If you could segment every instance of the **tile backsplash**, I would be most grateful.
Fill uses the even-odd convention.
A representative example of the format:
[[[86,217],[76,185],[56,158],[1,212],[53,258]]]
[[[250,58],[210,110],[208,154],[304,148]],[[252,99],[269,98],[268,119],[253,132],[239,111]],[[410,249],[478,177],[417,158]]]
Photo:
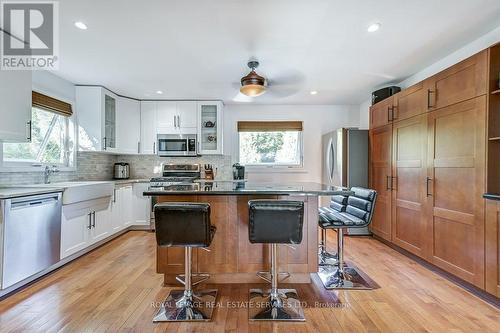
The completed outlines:
[[[189,163],[212,164],[215,172],[217,168],[216,179],[223,180],[228,180],[232,178],[231,157],[223,155],[213,156],[161,158],[154,155],[114,155],[105,153],[93,152],[78,152],[77,157],[77,171],[58,172],[51,175],[51,182],[73,181],[80,180],[111,180],[113,177],[113,164],[117,162],[126,162],[130,164],[131,174],[131,178],[149,178],[161,175],[161,167],[162,163]],[[44,174],[42,169],[38,172],[0,172],[0,186],[32,184],[44,183]]]
[[[130,172],[132,178],[148,178],[161,175],[161,165],[164,163],[175,163],[180,164],[184,163],[189,164],[201,164],[203,170],[203,164],[211,164],[216,172],[215,178],[219,180],[228,180],[232,179],[232,171],[231,156],[221,155],[217,155],[193,157],[172,157],[170,158],[160,157],[153,155],[119,155],[115,158],[117,162],[126,162],[130,164]]]

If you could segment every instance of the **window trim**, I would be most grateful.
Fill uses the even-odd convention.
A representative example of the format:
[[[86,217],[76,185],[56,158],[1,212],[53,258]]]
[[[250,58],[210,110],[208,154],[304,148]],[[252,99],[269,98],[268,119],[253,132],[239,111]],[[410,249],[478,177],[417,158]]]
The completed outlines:
[[[307,172],[305,168],[304,153],[304,130],[299,131],[300,158],[300,163],[296,165],[294,164],[263,164],[265,163],[257,164],[246,164],[244,165],[247,171],[254,172],[298,172]],[[237,152],[237,160],[240,164],[240,131],[237,131],[237,141],[236,139],[237,144],[236,148]]]
[[[45,167],[55,165],[52,163],[43,163],[21,162],[4,162],[3,157],[3,142],[0,142],[0,172],[37,172],[44,171]],[[74,112],[71,117],[67,117],[69,126],[71,122],[73,126],[73,153],[74,151],[71,166],[60,165],[56,165],[58,169],[63,172],[71,172],[77,170],[78,136],[78,125],[77,118]],[[67,98],[61,97],[51,92],[41,88],[33,87],[32,91],[36,92],[61,101],[70,104],[74,111],[75,106],[75,102]],[[48,113],[52,111],[44,110]],[[69,127],[68,130],[68,135],[69,134]]]

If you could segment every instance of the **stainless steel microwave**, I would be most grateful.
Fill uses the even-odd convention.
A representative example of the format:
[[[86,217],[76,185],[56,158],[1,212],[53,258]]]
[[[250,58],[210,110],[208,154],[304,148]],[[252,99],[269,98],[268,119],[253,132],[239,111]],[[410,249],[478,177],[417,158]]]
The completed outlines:
[[[158,156],[166,157],[171,156],[197,156],[197,138],[196,134],[157,134],[157,148]]]

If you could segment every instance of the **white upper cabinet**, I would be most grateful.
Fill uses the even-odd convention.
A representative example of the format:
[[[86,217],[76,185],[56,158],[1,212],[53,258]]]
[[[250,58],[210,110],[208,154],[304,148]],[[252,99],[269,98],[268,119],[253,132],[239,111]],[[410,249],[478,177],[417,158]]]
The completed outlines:
[[[157,122],[156,127],[161,130],[163,134],[171,134],[176,130],[177,126],[177,114],[178,116],[177,107],[177,102],[173,101],[156,101],[156,116]]]
[[[195,134],[197,130],[197,103],[194,101],[157,101],[157,132],[160,134]]]
[[[157,154],[156,148],[157,134],[197,134],[198,144],[198,150],[200,155],[219,155],[223,154],[223,103],[218,101],[141,101],[141,133],[140,154]]]
[[[156,117],[156,113],[157,101],[141,101],[140,106],[140,124],[141,122],[140,130],[140,134],[141,138],[140,143],[140,154],[156,154],[156,143],[157,135],[156,130],[157,122]]]
[[[191,101],[178,101],[177,104],[178,117],[177,120],[177,126],[183,134],[195,134],[197,130],[198,117],[197,116],[197,102]]]
[[[116,152],[117,148],[116,121],[116,112],[117,96],[102,87],[76,86],[76,105],[79,128],[79,149],[85,151],[103,151]]]
[[[0,70],[0,141],[11,142],[29,142],[31,139],[31,125],[32,81],[32,72],[23,70]]]
[[[79,128],[79,150],[86,151],[103,151],[117,153],[138,153],[138,148],[140,137],[140,102],[135,100],[118,96],[104,88],[92,86],[76,86],[76,105]]]
[[[198,113],[198,133],[199,155],[219,155],[223,154],[223,107],[222,102],[216,101],[201,101],[197,103]]]
[[[139,153],[140,129],[140,123],[141,119],[140,110],[140,102],[133,99],[118,97],[117,104],[117,111],[116,115],[117,123],[117,149],[119,153],[130,154],[135,154]]]

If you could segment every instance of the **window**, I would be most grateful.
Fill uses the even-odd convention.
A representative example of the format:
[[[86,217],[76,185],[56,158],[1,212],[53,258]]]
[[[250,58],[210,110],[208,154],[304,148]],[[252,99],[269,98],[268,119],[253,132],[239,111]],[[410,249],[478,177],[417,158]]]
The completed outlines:
[[[244,165],[267,166],[282,166],[297,167],[302,166],[302,122],[238,122],[239,144],[239,162]]]
[[[75,131],[74,125],[71,119],[71,105],[69,105],[69,112],[59,107],[55,108],[48,103],[50,98],[43,95],[45,101],[40,102],[40,93],[38,97],[33,96],[33,101],[31,125],[31,143],[3,143],[3,152],[2,154],[3,166],[32,166],[42,164],[56,165],[62,167],[72,167],[74,164],[75,141],[74,143]],[[60,101],[54,100],[60,103],[65,103]]]

